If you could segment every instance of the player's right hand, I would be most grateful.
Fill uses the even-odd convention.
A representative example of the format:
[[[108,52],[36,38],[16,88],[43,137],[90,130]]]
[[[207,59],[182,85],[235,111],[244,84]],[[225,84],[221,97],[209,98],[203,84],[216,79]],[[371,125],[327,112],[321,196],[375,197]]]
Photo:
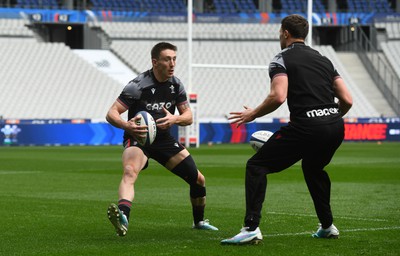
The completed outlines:
[[[133,118],[132,118],[127,122],[127,126],[125,129],[128,133],[132,135],[133,137],[138,138],[138,137],[142,138],[146,137],[146,133],[149,131],[147,130],[148,126],[146,125],[139,125],[140,116],[137,116]]]

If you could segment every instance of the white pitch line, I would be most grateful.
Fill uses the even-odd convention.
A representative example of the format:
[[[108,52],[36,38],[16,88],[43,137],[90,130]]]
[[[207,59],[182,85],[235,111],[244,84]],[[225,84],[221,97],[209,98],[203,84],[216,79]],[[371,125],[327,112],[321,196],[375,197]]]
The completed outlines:
[[[8,170],[10,171],[6,170],[0,170],[0,175],[7,175],[24,174],[33,174],[42,173],[42,171],[20,171]]]
[[[400,226],[393,226],[395,227],[390,227],[372,228],[360,228],[356,229],[340,230],[341,231],[345,233],[350,232],[367,232],[372,231],[391,230],[399,230],[400,228]],[[263,237],[269,237],[288,236],[293,236],[310,235],[311,237],[312,232],[299,232],[297,233],[285,233],[271,234],[263,235]]]
[[[388,227],[374,228],[363,228],[355,229],[343,230],[343,232],[355,232],[362,231],[360,232],[365,231],[372,231],[389,230],[396,230],[400,229],[400,226],[396,226],[392,227]]]
[[[300,232],[298,233],[287,233],[273,234],[263,235],[263,237],[271,237],[286,236],[294,236],[307,235],[307,234],[311,235],[313,233],[309,232]]]
[[[385,219],[371,218],[361,218],[357,217],[339,216],[335,215],[334,218],[337,219],[346,219],[363,221],[367,221],[382,222],[387,222],[389,221]],[[305,214],[290,213],[276,212],[267,212],[267,214],[284,215],[294,216],[305,217],[314,217],[317,215]]]

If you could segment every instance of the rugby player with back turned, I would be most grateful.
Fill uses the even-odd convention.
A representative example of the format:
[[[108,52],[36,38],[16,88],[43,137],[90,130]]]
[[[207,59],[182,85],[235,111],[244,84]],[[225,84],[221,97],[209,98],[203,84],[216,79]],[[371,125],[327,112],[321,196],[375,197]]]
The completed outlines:
[[[268,141],[246,162],[245,187],[246,210],[244,220],[244,226],[238,234],[230,238],[222,240],[220,244],[255,244],[260,242],[263,238],[259,225],[261,217],[261,212],[266,193],[267,183],[267,175],[285,170],[300,160],[304,177],[313,202],[320,225],[317,230],[312,236],[316,238],[335,238],[339,237],[339,232],[333,223],[333,216],[330,203],[331,183],[328,173],[324,169],[330,162],[335,152],[341,144],[344,138],[344,126],[343,117],[352,106],[352,97],[343,80],[329,59],[305,44],[305,39],[308,33],[309,26],[307,20],[299,15],[289,15],[282,20],[279,33],[280,43],[282,51],[277,54],[269,64],[269,73],[271,80],[270,91],[265,100],[254,109],[246,106],[242,112],[231,112],[229,119],[238,126],[270,113],[274,111],[287,100],[288,107],[290,112],[290,122],[276,131]]]

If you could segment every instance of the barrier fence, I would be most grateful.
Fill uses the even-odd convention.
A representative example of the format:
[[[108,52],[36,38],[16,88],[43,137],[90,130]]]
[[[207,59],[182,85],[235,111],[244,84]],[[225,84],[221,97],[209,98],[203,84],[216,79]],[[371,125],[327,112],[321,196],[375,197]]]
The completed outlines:
[[[4,119],[0,121],[0,146],[37,146],[78,145],[122,145],[122,139],[123,131],[103,122],[93,122],[88,119],[27,120]],[[277,130],[282,126],[287,124],[287,120],[281,119],[271,119],[271,122],[254,122],[238,127],[227,122],[200,122],[200,133],[199,140],[200,144],[215,143],[247,143],[252,133],[259,130],[268,130],[273,132]],[[400,117],[392,118],[359,118],[345,119],[345,141],[400,141]],[[178,139],[178,128],[173,126],[172,133]]]

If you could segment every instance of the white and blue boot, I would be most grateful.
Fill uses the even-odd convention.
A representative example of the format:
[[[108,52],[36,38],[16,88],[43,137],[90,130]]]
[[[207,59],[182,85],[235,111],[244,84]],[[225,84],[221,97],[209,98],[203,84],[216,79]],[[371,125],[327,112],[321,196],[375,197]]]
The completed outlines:
[[[108,218],[114,227],[118,236],[125,236],[128,230],[128,222],[127,218],[123,212],[119,209],[117,205],[113,203],[109,205],[107,213],[108,214]]]
[[[193,228],[195,229],[204,230],[210,230],[217,231],[218,229],[218,228],[214,226],[209,223],[209,220],[203,220],[205,221],[201,221],[196,224],[193,224]]]
[[[312,237],[317,238],[335,238],[333,239],[339,238],[339,230],[332,224],[329,228],[325,229],[322,228],[321,224],[319,224],[318,231],[317,229],[316,233],[312,234]]]
[[[240,232],[240,233],[231,238],[225,239],[221,241],[222,246],[223,245],[237,245],[254,244],[258,244],[262,242],[263,238],[262,234],[258,226],[254,231],[249,231],[248,229],[250,228],[246,227],[243,227]]]

